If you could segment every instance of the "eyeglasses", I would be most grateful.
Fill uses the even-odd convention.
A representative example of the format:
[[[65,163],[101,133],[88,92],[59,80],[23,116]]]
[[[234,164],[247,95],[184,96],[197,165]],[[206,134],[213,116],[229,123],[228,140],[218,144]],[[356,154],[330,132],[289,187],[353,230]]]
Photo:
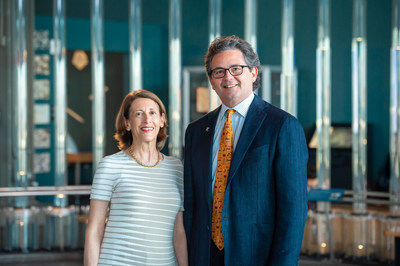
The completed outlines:
[[[232,76],[237,76],[242,74],[243,72],[243,68],[245,67],[249,67],[247,68],[251,69],[251,67],[247,65],[233,65],[228,68],[226,68],[218,67],[214,69],[209,71],[209,76],[210,74],[213,78],[218,79],[222,78],[225,76],[227,69]]]

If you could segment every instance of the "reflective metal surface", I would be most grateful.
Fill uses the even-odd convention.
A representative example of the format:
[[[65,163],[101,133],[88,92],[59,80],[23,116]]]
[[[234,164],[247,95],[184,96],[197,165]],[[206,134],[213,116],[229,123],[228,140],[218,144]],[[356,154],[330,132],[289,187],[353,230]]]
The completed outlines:
[[[290,113],[295,116],[297,116],[297,85],[295,81],[294,42],[294,0],[283,0],[282,31],[282,62],[281,85],[281,103],[280,107],[284,110]]]
[[[354,198],[357,200],[366,199],[366,189],[367,139],[367,76],[366,72],[367,68],[367,51],[366,28],[366,0],[354,0],[353,11],[353,28],[352,51],[352,129],[353,133],[352,144],[353,144],[352,153],[353,184]],[[356,201],[353,205],[354,211],[358,213],[364,213],[366,208],[365,203]]]
[[[209,0],[209,43],[210,43],[216,38],[221,36],[221,25],[222,7],[221,9],[222,4],[222,0]],[[210,83],[209,86],[209,111],[213,110],[219,106],[220,102],[219,98],[215,91],[212,88]]]
[[[130,0],[129,25],[129,42],[130,48],[129,52],[130,60],[130,91],[133,91],[142,89],[142,62],[141,58],[142,52],[142,17],[141,0]]]
[[[390,186],[391,202],[400,203],[400,0],[393,0],[392,5],[392,34],[391,57],[391,77],[390,100],[390,143],[389,147],[391,171],[390,182]],[[392,215],[400,215],[400,205],[394,205],[391,209]]]
[[[54,0],[53,4],[54,8],[53,16],[54,22],[54,83],[55,105],[55,180],[54,182],[55,186],[63,186],[67,184],[66,167],[66,134],[67,130],[66,109],[67,106],[66,79],[66,26],[65,15],[66,13],[64,0]],[[65,206],[67,203],[67,198],[62,202],[60,202],[61,206]]]
[[[93,126],[92,125],[93,150],[93,170],[95,171],[97,165],[104,155],[105,143],[105,100],[104,81],[105,77],[104,62],[104,12],[103,8],[104,2],[103,0],[91,0],[91,37],[92,59],[92,91],[93,95],[92,110],[92,120]]]
[[[170,0],[169,21],[169,94],[169,147],[170,155],[174,156],[178,158],[182,158],[181,117],[181,109],[182,111],[181,102],[182,73],[181,50],[181,0]]]
[[[331,186],[331,150],[330,139],[331,117],[331,60],[330,37],[330,0],[319,0],[318,5],[318,32],[317,36],[316,65],[316,70],[317,74],[316,79],[316,127],[318,143],[317,145],[316,160],[316,169],[318,181],[318,187],[324,189],[329,189]],[[329,210],[329,203],[325,202],[318,202],[318,211],[325,212]],[[321,243],[325,240],[319,239],[320,243]],[[322,235],[327,233],[321,232]],[[327,238],[325,235],[323,238]]]
[[[89,195],[91,191],[91,185],[81,186],[56,186],[58,187],[53,186],[47,187],[49,186],[31,187],[10,187],[8,188],[4,187],[0,188],[0,197],[11,197],[30,196],[61,195]]]
[[[15,181],[15,186],[28,186],[28,156],[27,143],[28,139],[27,135],[28,129],[28,114],[29,110],[25,107],[28,106],[28,87],[27,82],[28,78],[27,71],[27,54],[26,31],[26,4],[24,0],[19,0],[15,2],[16,11],[14,43],[15,47],[15,74],[14,83],[16,92],[14,96],[14,103],[15,111],[14,109],[15,136],[16,136],[14,149]]]
[[[245,0],[245,13],[244,11],[245,23],[244,22],[245,31],[244,29],[245,40],[250,43],[254,50],[257,51],[257,0]]]

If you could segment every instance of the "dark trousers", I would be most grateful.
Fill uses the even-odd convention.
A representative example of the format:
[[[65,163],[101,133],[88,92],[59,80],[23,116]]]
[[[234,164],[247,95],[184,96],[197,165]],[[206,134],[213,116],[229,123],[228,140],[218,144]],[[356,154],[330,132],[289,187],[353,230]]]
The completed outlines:
[[[211,240],[210,257],[210,265],[213,266],[224,266],[224,249],[220,250],[218,248],[215,244],[214,241]]]

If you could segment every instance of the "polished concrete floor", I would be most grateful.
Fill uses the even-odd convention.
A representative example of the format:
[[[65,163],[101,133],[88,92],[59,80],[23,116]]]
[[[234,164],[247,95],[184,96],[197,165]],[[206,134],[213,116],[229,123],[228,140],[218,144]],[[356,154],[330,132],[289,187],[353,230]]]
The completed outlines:
[[[83,259],[82,252],[44,252],[21,254],[10,254],[0,253],[0,265],[9,266],[75,266],[79,266],[83,265],[82,261]],[[322,260],[318,259],[305,257],[301,257],[299,262],[299,266],[332,266],[336,265],[345,266],[366,265],[375,266],[384,266],[391,265],[387,263],[371,262],[368,263],[364,262],[345,262],[337,260],[333,261],[329,261],[325,259]]]

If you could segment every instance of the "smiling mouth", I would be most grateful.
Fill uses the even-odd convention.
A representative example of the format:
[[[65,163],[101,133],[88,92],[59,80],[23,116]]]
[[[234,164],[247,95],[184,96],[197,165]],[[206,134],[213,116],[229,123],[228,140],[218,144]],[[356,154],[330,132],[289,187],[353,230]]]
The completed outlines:
[[[236,86],[238,84],[233,84],[229,85],[225,85],[224,88],[231,88]]]
[[[150,127],[142,127],[141,130],[146,132],[150,132],[154,130],[154,128]]]

